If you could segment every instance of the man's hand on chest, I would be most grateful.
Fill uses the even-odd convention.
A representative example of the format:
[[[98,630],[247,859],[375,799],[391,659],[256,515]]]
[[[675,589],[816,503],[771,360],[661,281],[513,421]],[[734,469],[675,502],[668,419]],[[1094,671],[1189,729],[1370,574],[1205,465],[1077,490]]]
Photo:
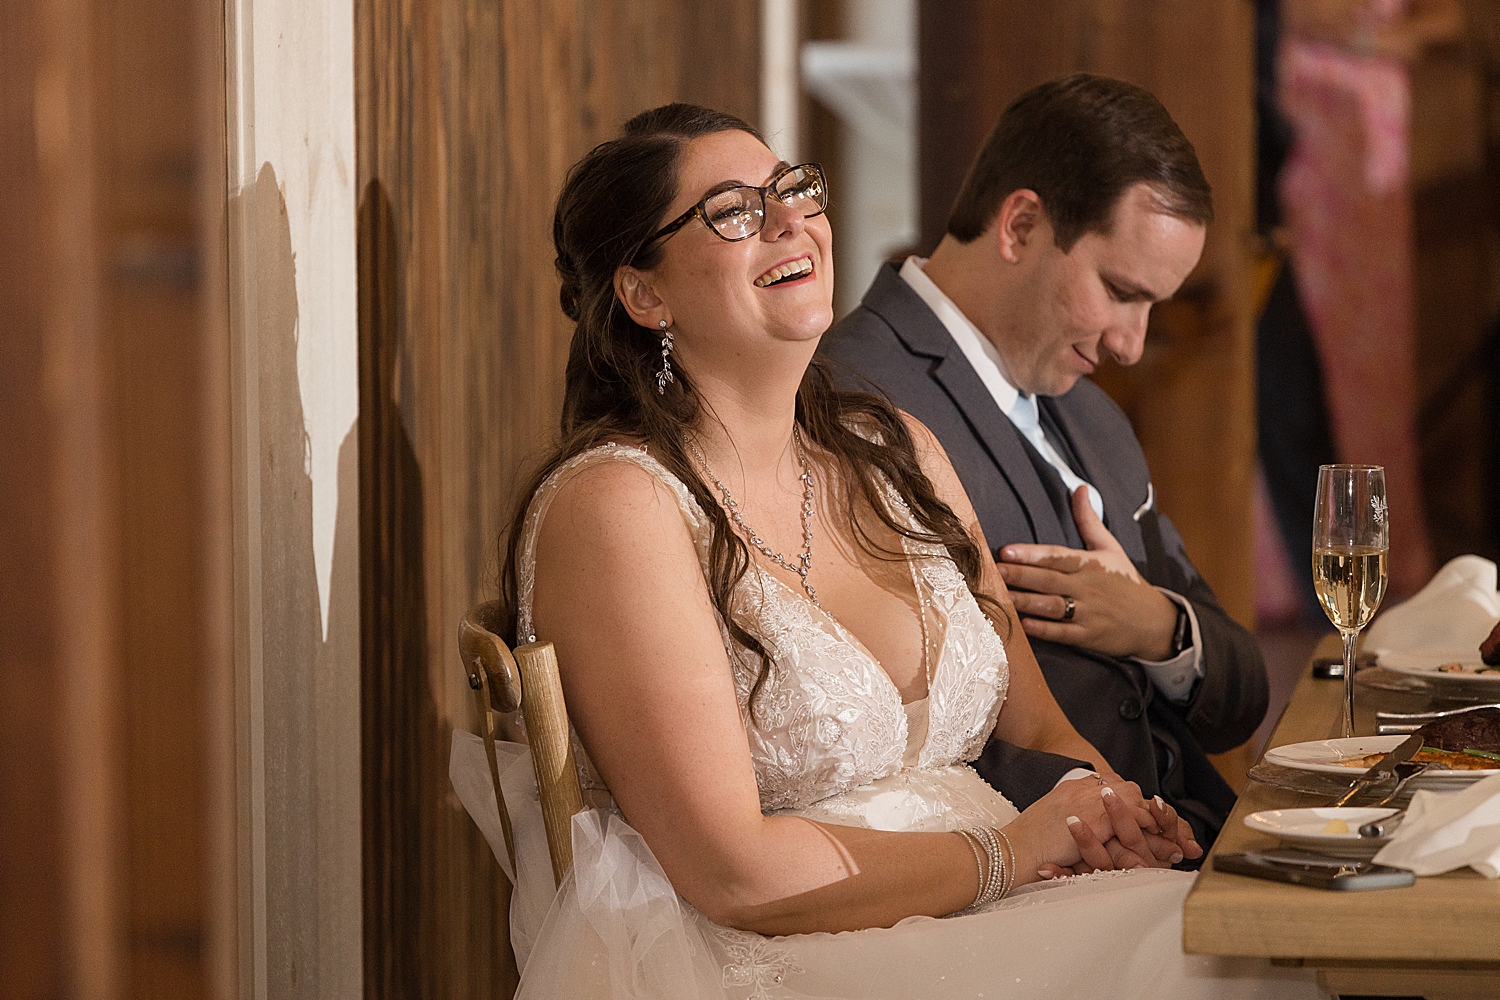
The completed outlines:
[[[1087,549],[1081,550],[1052,545],[1020,544],[1004,546],[998,555],[999,568],[1029,636],[1119,656],[1129,656],[1150,661],[1167,660],[1178,653],[1180,606],[1142,578],[1123,548],[1094,513],[1082,488],[1074,493],[1072,504],[1075,521]]]

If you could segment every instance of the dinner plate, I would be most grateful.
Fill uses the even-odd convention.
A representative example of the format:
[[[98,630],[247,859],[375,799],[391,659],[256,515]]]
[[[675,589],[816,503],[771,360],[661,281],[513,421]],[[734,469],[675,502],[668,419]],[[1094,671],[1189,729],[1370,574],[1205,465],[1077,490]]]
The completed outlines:
[[[1267,762],[1295,769],[1347,776],[1351,781],[1363,773],[1364,769],[1339,763],[1373,754],[1390,752],[1406,739],[1405,735],[1378,735],[1304,742],[1267,749],[1264,758]],[[1499,773],[1500,769],[1449,771],[1432,768],[1412,779],[1412,787],[1452,787],[1457,784],[1468,784]]]
[[[1434,647],[1420,650],[1375,650],[1377,661],[1380,666],[1398,673],[1422,677],[1432,682],[1460,687],[1485,686],[1500,690],[1500,671],[1483,663],[1478,650],[1471,648],[1448,648]],[[1438,668],[1457,663],[1461,669],[1444,671]]]
[[[1397,812],[1395,808],[1354,807],[1269,810],[1248,814],[1243,822],[1252,829],[1325,852],[1345,855],[1374,854],[1389,837],[1362,837],[1357,833],[1360,825],[1390,816]]]

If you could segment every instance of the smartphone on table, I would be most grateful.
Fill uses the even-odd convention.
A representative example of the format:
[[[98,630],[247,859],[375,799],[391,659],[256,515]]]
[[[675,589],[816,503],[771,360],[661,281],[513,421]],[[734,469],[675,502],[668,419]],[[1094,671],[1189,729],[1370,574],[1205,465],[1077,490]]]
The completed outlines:
[[[1412,871],[1378,864],[1366,859],[1336,858],[1304,851],[1286,850],[1233,853],[1215,856],[1213,864],[1214,870],[1335,891],[1358,891],[1400,887],[1414,884],[1415,878]]]

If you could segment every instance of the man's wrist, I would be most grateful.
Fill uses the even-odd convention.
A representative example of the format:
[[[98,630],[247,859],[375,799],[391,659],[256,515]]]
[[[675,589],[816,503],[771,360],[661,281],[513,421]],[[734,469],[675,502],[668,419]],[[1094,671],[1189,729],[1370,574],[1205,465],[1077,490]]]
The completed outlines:
[[[1184,637],[1190,636],[1185,614],[1180,605],[1153,588],[1153,596],[1157,604],[1158,612],[1152,615],[1147,637],[1142,650],[1134,654],[1138,659],[1156,662],[1168,660],[1181,653],[1188,640]]]

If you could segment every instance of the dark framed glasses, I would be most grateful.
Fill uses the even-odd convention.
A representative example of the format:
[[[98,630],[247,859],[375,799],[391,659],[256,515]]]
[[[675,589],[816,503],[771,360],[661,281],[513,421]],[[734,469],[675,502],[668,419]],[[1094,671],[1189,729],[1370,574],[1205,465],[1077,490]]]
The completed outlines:
[[[815,217],[826,211],[828,200],[827,184],[821,166],[813,162],[783,168],[764,186],[739,185],[712,191],[693,207],[661,228],[641,246],[642,250],[672,235],[696,218],[700,218],[717,237],[729,242],[741,241],[758,234],[763,226],[766,212],[765,199],[768,195],[807,218]]]

